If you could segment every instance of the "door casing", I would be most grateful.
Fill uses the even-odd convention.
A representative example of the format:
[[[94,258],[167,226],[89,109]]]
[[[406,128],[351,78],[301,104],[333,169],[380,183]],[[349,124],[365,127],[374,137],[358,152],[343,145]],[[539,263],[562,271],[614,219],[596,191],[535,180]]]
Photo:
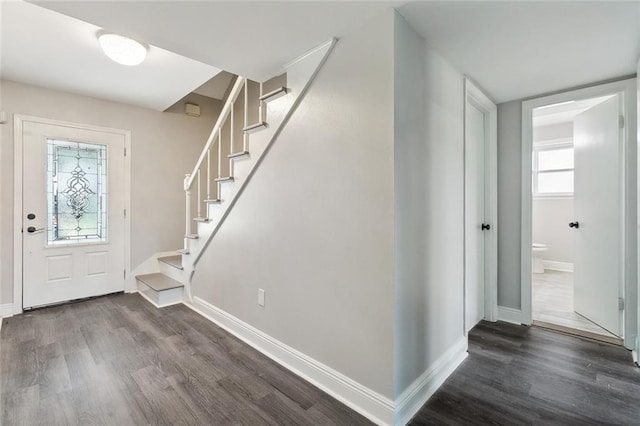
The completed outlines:
[[[497,107],[469,78],[465,78],[464,84],[465,100],[465,126],[464,138],[465,142],[464,157],[465,170],[464,187],[465,213],[467,208],[466,201],[469,189],[466,163],[467,153],[467,144],[469,140],[467,120],[469,108],[473,106],[483,113],[485,122],[485,145],[484,149],[485,169],[485,219],[492,229],[485,234],[485,281],[484,296],[485,320],[496,321],[498,316],[497,295],[497,243],[498,239],[497,206]],[[464,310],[463,333],[467,335],[467,306],[469,301],[466,300],[469,272],[466,265],[467,252],[469,233],[477,230],[478,223],[468,223],[465,214],[464,233],[464,287],[463,291],[464,297]]]
[[[23,115],[14,114],[14,199],[13,242],[14,249],[13,276],[14,283],[13,292],[13,314],[22,314],[23,278],[23,242],[22,237],[23,215],[23,127],[25,122],[31,122],[101,132],[123,135],[126,153],[124,168],[124,203],[126,211],[130,212],[131,198],[131,160],[130,156],[131,134],[130,130],[125,130],[75,123]],[[124,233],[124,256],[125,274],[129,273],[131,269],[130,253],[131,241],[130,213],[125,216]],[[134,289],[128,287],[130,280],[125,280],[125,291],[130,292]]]
[[[522,102],[522,107],[521,222],[521,324],[531,325],[532,321],[532,271],[531,258],[532,236],[532,162],[533,134],[532,111],[537,107],[570,101],[610,95],[620,95],[623,101],[621,114],[624,118],[624,126],[621,136],[623,170],[620,170],[622,225],[620,231],[621,251],[623,260],[619,293],[625,300],[621,329],[625,347],[634,348],[637,331],[637,249],[638,240],[636,194],[637,180],[636,145],[636,78],[623,80],[546,96]]]

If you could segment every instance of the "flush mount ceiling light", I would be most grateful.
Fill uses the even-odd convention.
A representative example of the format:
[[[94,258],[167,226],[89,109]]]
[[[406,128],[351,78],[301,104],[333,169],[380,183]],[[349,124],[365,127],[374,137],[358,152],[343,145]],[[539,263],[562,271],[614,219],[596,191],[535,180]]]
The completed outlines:
[[[107,33],[103,33],[98,36],[99,41],[102,49],[107,56],[114,61],[120,64],[130,66],[138,65],[144,61],[147,53],[147,48],[142,44],[134,40],[117,34]]]

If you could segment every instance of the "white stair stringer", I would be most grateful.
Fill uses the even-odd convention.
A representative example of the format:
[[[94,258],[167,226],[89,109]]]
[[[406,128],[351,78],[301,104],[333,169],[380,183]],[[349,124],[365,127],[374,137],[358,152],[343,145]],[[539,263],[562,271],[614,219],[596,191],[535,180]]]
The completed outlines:
[[[278,137],[296,108],[302,100],[306,91],[332,50],[337,40],[332,39],[310,51],[283,67],[287,75],[287,94],[266,103],[267,113],[266,112],[267,127],[249,136],[248,155],[231,159],[233,181],[219,182],[219,198],[223,201],[218,204],[211,203],[207,206],[208,222],[197,222],[197,231],[199,238],[189,241],[189,254],[183,254],[184,277],[188,277],[185,289],[185,296],[192,304],[191,280],[197,264],[207,246],[219,229],[245,187],[250,180],[271,145]]]

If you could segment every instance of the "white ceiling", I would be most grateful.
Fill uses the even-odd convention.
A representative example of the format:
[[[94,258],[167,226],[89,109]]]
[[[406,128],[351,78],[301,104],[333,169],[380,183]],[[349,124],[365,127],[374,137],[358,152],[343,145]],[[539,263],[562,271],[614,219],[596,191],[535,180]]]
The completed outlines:
[[[458,69],[472,78],[498,103],[529,97],[635,73],[637,61],[640,56],[640,2],[636,1],[551,1],[547,2],[539,1],[415,1],[402,6],[399,11],[430,45],[451,61]]]
[[[34,1],[32,2],[115,32],[126,33],[144,41],[202,62],[257,81],[263,81],[280,73],[283,65],[331,38],[344,36],[384,9],[404,3],[400,1],[172,1],[62,1]]]
[[[547,106],[539,107],[534,109],[532,115],[533,126],[536,127],[556,124],[570,122],[579,114],[605,101],[616,95],[609,95],[611,96],[606,96],[561,103]]]
[[[139,66],[131,67],[120,65],[107,58],[100,49],[96,34],[102,28],[25,2],[2,2],[1,37],[1,70],[2,78],[50,88],[144,107],[160,111],[164,110],[221,71],[216,68],[151,45],[146,60]]]
[[[634,74],[637,60],[640,55],[640,2],[599,1],[595,2],[449,1],[286,1],[266,1],[193,1],[42,1],[34,3],[82,20],[109,31],[124,33],[165,50],[152,48],[167,55],[172,51],[184,56],[167,68],[163,63],[164,57],[145,64],[149,72],[125,90],[131,99],[122,102],[136,103],[138,98],[155,97],[165,90],[181,91],[174,101],[208,80],[202,67],[211,66],[261,81],[279,73],[282,65],[330,38],[344,36],[387,8],[396,7],[429,44],[475,81],[498,103],[547,93],[612,78]],[[76,49],[68,48],[75,26],[64,25],[47,31],[24,22],[25,17],[11,17],[9,3],[2,1],[4,10],[2,22],[2,72],[7,76],[29,78],[36,84],[77,92],[94,90],[92,96],[113,99],[112,90],[104,90],[104,81],[112,78],[125,85],[135,77],[135,69],[120,68],[88,51],[89,46],[80,46],[83,56],[91,56],[96,62],[62,61],[59,52],[70,56]],[[172,84],[152,80],[166,72]],[[56,39],[65,36],[64,46],[54,46]],[[37,26],[53,25],[43,18]],[[144,102],[157,105],[166,103],[153,100]],[[36,37],[43,30],[47,36]]]

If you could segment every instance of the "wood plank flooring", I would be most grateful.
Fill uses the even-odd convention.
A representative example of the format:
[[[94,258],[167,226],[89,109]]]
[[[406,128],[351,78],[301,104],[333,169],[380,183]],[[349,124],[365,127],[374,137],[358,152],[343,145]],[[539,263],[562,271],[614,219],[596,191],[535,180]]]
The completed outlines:
[[[277,364],[186,307],[178,305],[158,310],[136,294],[121,294],[32,312],[5,319],[0,334],[0,396],[2,425],[217,425],[329,425],[333,424],[358,425],[371,424],[366,419]]]
[[[559,425],[640,425],[640,369],[633,364],[630,352],[622,347],[562,334],[534,327],[518,326],[499,322],[495,323],[482,322],[470,332],[469,356],[411,421],[410,425],[526,425],[530,424]]]
[[[349,425],[370,424],[366,419],[286,370],[186,307],[179,305],[158,310],[136,295],[114,295],[85,302],[45,309],[5,319],[0,334],[0,396],[2,425],[228,425]],[[470,332],[469,356],[412,420],[410,425],[539,424],[587,425],[604,424],[640,425],[640,369],[632,364],[630,352],[621,347],[560,334],[532,327],[482,322]]]

